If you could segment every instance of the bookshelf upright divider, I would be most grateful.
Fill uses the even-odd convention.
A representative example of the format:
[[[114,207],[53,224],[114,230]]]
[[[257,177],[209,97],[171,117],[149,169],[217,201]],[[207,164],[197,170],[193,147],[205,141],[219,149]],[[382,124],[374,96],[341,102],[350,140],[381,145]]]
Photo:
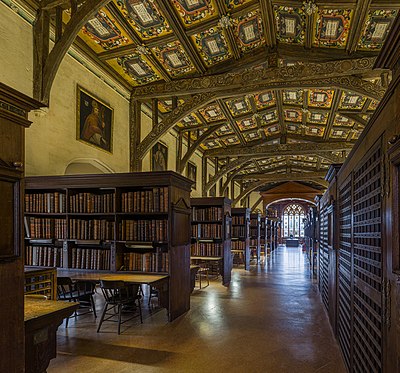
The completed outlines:
[[[205,197],[201,198],[190,198],[192,211],[191,232],[191,257],[193,262],[205,263],[212,273],[216,271],[222,276],[222,283],[227,286],[231,280],[232,261],[231,254],[231,200],[224,197]],[[217,269],[213,268],[213,262],[214,266],[218,265]]]
[[[245,269],[250,270],[250,208],[232,208],[232,253],[234,254],[233,258],[242,256],[243,260]]]
[[[260,237],[261,229],[261,214],[258,212],[254,213],[250,213],[250,244],[251,256],[255,255],[257,263],[261,262],[260,261],[261,249],[261,235]]]
[[[190,308],[190,200],[191,180],[171,171],[112,174],[32,177],[25,178],[25,227],[26,231],[25,264],[73,269],[112,272],[126,271],[130,272],[168,274],[169,280],[167,309],[170,322]]]
[[[266,238],[267,230],[266,228],[267,224],[267,220],[265,215],[261,215],[260,222],[260,256],[262,252],[264,254],[264,258],[266,258],[267,254],[267,236]]]

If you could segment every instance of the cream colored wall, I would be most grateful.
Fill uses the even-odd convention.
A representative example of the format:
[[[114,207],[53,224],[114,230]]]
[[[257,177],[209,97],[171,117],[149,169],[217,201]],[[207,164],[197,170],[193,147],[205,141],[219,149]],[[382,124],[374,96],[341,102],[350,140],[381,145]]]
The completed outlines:
[[[63,175],[68,164],[77,158],[86,158],[95,159],[105,164],[115,172],[129,172],[129,102],[91,73],[67,54],[61,64],[52,87],[48,112],[43,115],[35,115],[34,124],[26,132],[26,169],[27,175]],[[77,133],[77,88],[78,84],[87,91],[106,103],[113,108],[113,135],[112,154],[76,139]]]
[[[0,47],[2,52],[0,54],[0,82],[10,86],[15,89],[29,96],[32,96],[33,83],[32,64],[33,47],[31,27],[29,23],[25,21],[7,6],[0,2]]]
[[[255,203],[257,202],[260,197],[260,193],[258,192],[252,192],[250,195],[250,203],[249,207],[252,208]],[[257,205],[255,209],[256,211],[257,207],[261,212],[262,210],[262,201],[260,201]]]

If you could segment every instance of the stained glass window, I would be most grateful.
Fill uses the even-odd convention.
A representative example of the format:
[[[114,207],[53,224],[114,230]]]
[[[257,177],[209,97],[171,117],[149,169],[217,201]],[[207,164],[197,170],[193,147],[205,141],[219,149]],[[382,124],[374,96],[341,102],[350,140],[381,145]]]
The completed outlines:
[[[300,205],[296,204],[291,204],[286,207],[283,213],[283,221],[284,225],[283,229],[284,233],[284,237],[288,237],[292,236],[295,238],[304,237],[304,224],[303,219],[305,218],[305,214],[304,210]]]

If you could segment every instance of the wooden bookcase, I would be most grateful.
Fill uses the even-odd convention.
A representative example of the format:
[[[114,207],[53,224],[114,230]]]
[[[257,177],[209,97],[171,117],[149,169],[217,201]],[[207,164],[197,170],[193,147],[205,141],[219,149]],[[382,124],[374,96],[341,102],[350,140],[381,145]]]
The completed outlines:
[[[168,313],[171,321],[188,310],[190,306],[190,201],[191,181],[176,173],[167,171],[113,174],[34,177],[25,178],[25,225],[26,233],[25,263],[29,265],[54,266],[62,268],[111,272],[123,271],[161,273],[169,275],[169,294]]]
[[[222,277],[222,284],[227,285],[230,283],[232,266],[231,249],[231,200],[224,197],[206,197],[202,198],[191,198],[190,201],[192,210],[191,233],[192,238],[191,251],[192,261],[195,263],[202,262],[206,262],[208,267],[212,267],[214,262],[218,267],[218,272]]]
[[[249,270],[250,266],[250,208],[232,208],[231,212],[232,214],[232,250],[234,262],[236,259],[234,258],[241,258],[243,263],[246,270]]]
[[[261,229],[261,214],[259,213],[251,213],[250,216],[250,245],[249,243],[251,256],[252,258],[255,256],[258,264],[260,262],[261,248],[261,235],[260,237]]]
[[[266,235],[267,231],[266,229],[267,225],[267,220],[265,215],[261,215],[260,220],[260,257],[263,253],[265,258],[267,254],[267,239]]]

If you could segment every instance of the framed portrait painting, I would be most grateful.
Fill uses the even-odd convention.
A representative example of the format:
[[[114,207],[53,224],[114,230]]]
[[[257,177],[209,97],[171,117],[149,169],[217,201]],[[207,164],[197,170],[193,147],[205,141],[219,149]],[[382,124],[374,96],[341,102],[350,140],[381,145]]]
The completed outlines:
[[[78,86],[77,89],[77,139],[88,144],[111,153],[112,153],[112,137],[113,115],[113,109],[102,101]]]
[[[196,165],[190,162],[188,162],[186,170],[186,174],[187,178],[188,178],[194,182],[193,186],[192,187],[195,191],[196,189],[197,173],[197,169]]]
[[[168,166],[168,147],[163,144],[159,142],[157,142],[152,148],[151,153],[152,171],[163,171],[167,170]]]

